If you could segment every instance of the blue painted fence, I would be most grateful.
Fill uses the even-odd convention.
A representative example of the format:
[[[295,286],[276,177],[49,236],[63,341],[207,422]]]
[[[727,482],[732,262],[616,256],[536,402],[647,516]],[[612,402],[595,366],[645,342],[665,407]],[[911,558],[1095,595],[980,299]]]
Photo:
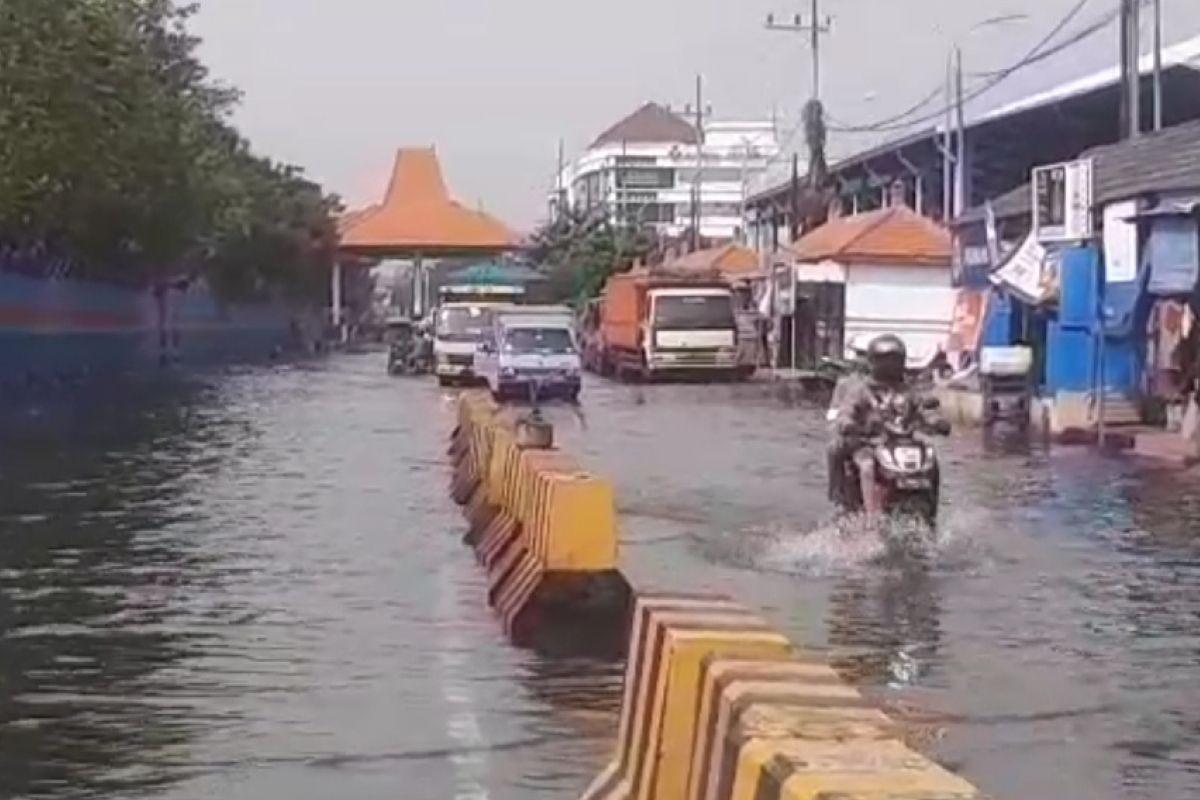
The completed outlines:
[[[194,285],[185,290],[169,290],[159,297],[153,291],[119,287],[83,281],[0,273],[0,381],[9,384],[32,380],[74,378],[128,372],[157,366],[165,361],[202,365],[262,360],[300,343],[302,331],[313,329],[313,318],[278,305],[227,306],[219,303],[203,285]]]

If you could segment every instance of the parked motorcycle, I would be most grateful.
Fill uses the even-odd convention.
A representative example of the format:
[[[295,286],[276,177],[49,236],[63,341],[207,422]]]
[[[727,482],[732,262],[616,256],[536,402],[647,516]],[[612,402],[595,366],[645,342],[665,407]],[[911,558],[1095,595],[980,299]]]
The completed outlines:
[[[422,375],[431,374],[433,367],[431,351],[420,339],[393,342],[389,348],[387,370],[390,375]]]
[[[913,399],[899,396],[893,399],[893,408],[883,410],[884,421],[866,440],[854,458],[847,460],[839,505],[844,513],[865,512],[870,515],[884,515],[896,518],[916,518],[932,528],[936,524],[940,493],[940,472],[937,453],[928,435],[949,433],[945,421],[930,419],[940,405],[936,399],[928,398],[911,407]],[[864,474],[869,475],[869,480],[863,481]],[[836,412],[830,414],[836,420]]]

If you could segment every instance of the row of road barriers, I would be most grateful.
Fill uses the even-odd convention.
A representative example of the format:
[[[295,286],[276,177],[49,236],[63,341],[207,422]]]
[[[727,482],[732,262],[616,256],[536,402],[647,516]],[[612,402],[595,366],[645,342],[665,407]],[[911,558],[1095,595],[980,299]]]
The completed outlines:
[[[553,651],[618,653],[623,645],[631,601],[631,588],[619,570],[614,491],[611,483],[581,470],[566,454],[550,447],[526,446],[522,420],[511,411],[500,408],[485,391],[463,393],[450,449],[454,467],[452,497],[463,506],[468,523],[467,540],[488,574],[488,598],[513,643]]]
[[[466,509],[468,538],[489,575],[489,598],[514,643],[537,646],[566,632],[591,644],[613,633],[627,657],[615,757],[583,794],[585,800],[966,800],[980,797],[975,787],[903,744],[903,728],[843,680],[829,665],[801,656],[788,639],[759,616],[725,596],[633,593],[619,571],[612,484],[580,470],[568,456],[554,449],[521,448],[520,419],[495,405],[486,393],[463,394],[450,452],[455,466],[452,495]]]

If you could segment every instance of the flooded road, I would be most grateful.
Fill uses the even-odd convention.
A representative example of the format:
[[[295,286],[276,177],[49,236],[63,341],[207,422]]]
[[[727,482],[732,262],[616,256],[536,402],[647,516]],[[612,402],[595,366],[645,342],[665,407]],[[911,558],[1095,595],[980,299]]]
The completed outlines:
[[[157,385],[9,414],[0,452],[0,797],[301,798],[574,798],[611,752],[620,668],[590,661],[549,661],[508,647],[484,602],[484,577],[460,541],[464,523],[446,493],[445,437],[452,423],[452,399],[428,382],[386,378],[380,353],[303,366],[249,370]],[[626,570],[640,587],[726,592],[762,610],[797,640],[821,652],[923,733],[922,747],[996,797],[1192,798],[1200,795],[1200,490],[1171,478],[1073,451],[987,451],[971,436],[956,437],[945,448],[944,526],[924,557],[885,557],[878,539],[827,525],[821,415],[777,398],[770,387],[627,387],[591,382],[580,414],[552,411],[564,447],[618,484]]]
[[[722,591],[761,609],[796,640],[824,654],[901,718],[915,721],[914,742],[997,798],[1197,798],[1200,789],[1200,485],[1072,449],[984,448],[978,434],[959,434],[943,446],[943,520],[936,542],[904,542],[896,558],[874,533],[834,528],[825,494],[823,414],[780,399],[773,387],[624,387],[592,384],[582,421],[560,411],[559,436],[588,463],[617,480],[626,544],[624,561],[635,585],[669,589]]]
[[[248,371],[177,386],[150,386],[96,403],[38,410],[5,435],[0,475],[0,797],[237,799],[420,798],[569,798],[609,751],[610,721],[620,675],[612,664],[544,663],[508,647],[484,603],[484,577],[461,542],[463,518],[447,497],[446,439],[453,409],[432,383],[387,379],[380,354],[347,357],[314,366]]]

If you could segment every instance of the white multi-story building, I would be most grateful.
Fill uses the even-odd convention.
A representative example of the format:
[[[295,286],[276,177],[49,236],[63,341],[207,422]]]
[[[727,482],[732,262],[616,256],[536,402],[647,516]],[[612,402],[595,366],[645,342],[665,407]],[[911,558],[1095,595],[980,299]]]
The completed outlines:
[[[702,146],[695,126],[663,106],[651,102],[602,133],[583,154],[566,166],[551,199],[552,215],[563,202],[576,209],[603,209],[614,223],[653,226],[662,236],[677,237],[692,229],[695,192],[699,175],[701,237],[712,242],[736,239],[744,229],[744,205],[747,181],[766,167],[779,151],[774,122],[706,121]]]

